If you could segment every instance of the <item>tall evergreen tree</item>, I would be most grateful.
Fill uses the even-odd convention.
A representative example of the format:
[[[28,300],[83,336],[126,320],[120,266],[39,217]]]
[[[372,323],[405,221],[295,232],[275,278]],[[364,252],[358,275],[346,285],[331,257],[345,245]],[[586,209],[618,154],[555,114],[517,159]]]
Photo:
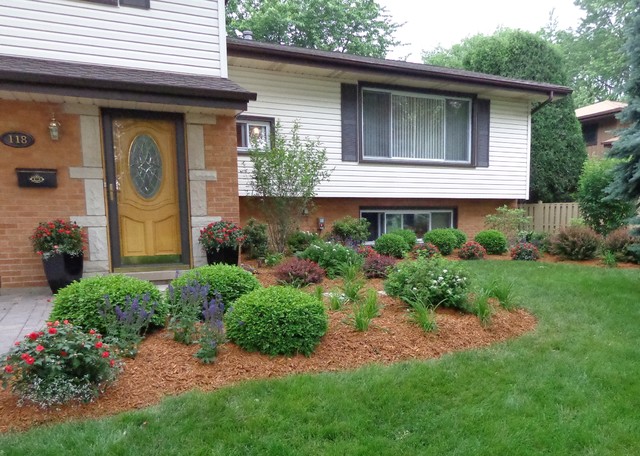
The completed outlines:
[[[569,201],[576,190],[579,176],[586,157],[586,148],[582,137],[580,125],[575,116],[573,100],[570,96],[545,106],[533,114],[532,121],[530,200],[550,202]],[[534,34],[517,30],[503,29],[490,36],[475,36],[456,46],[443,56],[432,54],[425,56],[425,63],[433,63],[461,62],[464,69],[514,78],[565,85],[569,82],[562,59],[556,50],[543,39]]]
[[[635,10],[634,16],[627,31],[627,42],[625,48],[629,61],[630,68],[629,72],[630,76],[626,86],[626,92],[629,98],[628,105],[622,112],[620,116],[621,123],[628,126],[621,133],[614,145],[609,155],[610,157],[620,159],[621,163],[614,169],[614,181],[608,189],[612,197],[624,198],[633,202],[638,210],[640,210],[640,0],[634,0]],[[632,223],[640,224],[640,216],[636,216]],[[636,231],[640,236],[640,227]]]

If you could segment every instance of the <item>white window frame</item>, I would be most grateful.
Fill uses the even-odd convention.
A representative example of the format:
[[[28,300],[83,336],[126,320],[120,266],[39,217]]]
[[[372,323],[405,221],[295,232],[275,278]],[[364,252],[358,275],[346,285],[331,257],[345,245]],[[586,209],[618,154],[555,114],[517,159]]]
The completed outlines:
[[[363,213],[382,213],[384,216],[381,229],[378,230],[381,235],[387,233],[387,214],[401,214],[399,215],[411,214],[415,215],[422,214],[429,214],[429,228],[427,232],[432,230],[432,213],[448,213],[450,216],[450,228],[454,228],[454,209],[445,208],[419,209],[394,209],[374,208],[360,209],[360,217],[363,217]],[[404,229],[404,221],[402,217],[401,222],[401,229]]]
[[[364,146],[364,116],[361,117],[360,133],[362,148],[362,157],[364,161],[384,161],[438,163],[446,164],[447,163],[470,165],[472,160],[472,139],[473,121],[472,117],[473,111],[474,101],[472,97],[441,95],[402,90],[384,89],[373,87],[362,87],[361,94],[365,92],[372,92],[385,93],[390,94],[392,98],[394,95],[410,97],[443,100],[456,100],[467,101],[469,105],[466,160],[456,160],[425,158],[415,158],[393,157],[393,149],[390,150],[390,157],[367,156]],[[389,141],[390,147],[393,147],[393,116],[391,113],[390,118],[390,126],[389,130],[391,137]],[[364,112],[364,96],[360,96],[360,106],[361,112]],[[444,135],[446,139],[446,117],[443,123]],[[445,145],[445,157],[446,155],[446,143]]]
[[[262,119],[252,118],[243,118],[239,117],[236,121],[237,126],[241,126],[244,140],[247,146],[242,146],[238,145],[237,150],[240,152],[248,152],[250,149],[250,143],[251,141],[249,132],[252,127],[266,127],[266,134],[267,140],[266,145],[269,149],[271,145],[271,137],[274,120],[266,118]]]

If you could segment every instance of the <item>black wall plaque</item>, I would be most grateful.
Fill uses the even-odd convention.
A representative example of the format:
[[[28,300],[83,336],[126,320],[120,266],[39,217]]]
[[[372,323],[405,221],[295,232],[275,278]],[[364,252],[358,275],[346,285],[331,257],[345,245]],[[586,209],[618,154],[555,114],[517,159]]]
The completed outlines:
[[[32,146],[36,142],[33,136],[29,134],[22,132],[17,132],[16,131],[3,133],[0,137],[0,142],[10,147],[20,148],[24,148]]]
[[[44,188],[53,188],[57,187],[57,169],[37,169],[17,168],[16,171],[18,178],[18,186],[21,187]]]

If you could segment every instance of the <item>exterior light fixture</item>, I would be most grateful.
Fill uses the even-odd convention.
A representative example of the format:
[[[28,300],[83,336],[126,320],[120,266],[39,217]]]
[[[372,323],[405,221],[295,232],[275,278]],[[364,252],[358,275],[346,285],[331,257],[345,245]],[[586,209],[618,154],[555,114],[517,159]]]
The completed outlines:
[[[53,112],[48,127],[50,134],[51,139],[55,141],[59,140],[60,126],[62,125],[55,119],[55,115]]]

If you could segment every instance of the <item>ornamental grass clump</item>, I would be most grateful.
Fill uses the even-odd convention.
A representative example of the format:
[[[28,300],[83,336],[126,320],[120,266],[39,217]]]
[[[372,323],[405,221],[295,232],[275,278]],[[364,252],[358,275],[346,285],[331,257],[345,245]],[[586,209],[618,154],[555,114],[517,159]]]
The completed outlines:
[[[62,322],[49,322],[43,330],[28,334],[23,341],[17,342],[6,357],[1,373],[3,389],[10,388],[12,392],[18,395],[20,403],[32,403],[44,408],[73,401],[89,402],[105,391],[106,387],[114,381],[120,370],[120,364],[107,344],[103,342],[101,335],[94,330],[87,331],[66,321]]]
[[[513,260],[532,261],[536,261],[540,258],[540,254],[538,248],[534,244],[525,242],[519,242],[510,249],[510,255]]]
[[[158,306],[157,302],[151,302],[150,294],[145,294],[142,298],[138,297],[133,298],[126,296],[124,306],[116,305],[112,305],[108,295],[105,298],[103,306],[98,311],[104,321],[104,325],[107,329],[106,334],[105,341],[111,345],[119,355],[130,358],[134,358],[137,354],[139,345],[143,339]]]
[[[384,288],[388,295],[397,297],[410,305],[417,301],[431,307],[440,306],[456,308],[464,310],[467,299],[469,281],[466,271],[457,263],[441,258],[427,260],[421,259],[403,262],[396,266],[390,274],[384,284]]]
[[[233,222],[227,221],[219,221],[211,223],[200,230],[199,242],[202,248],[206,252],[216,252],[223,248],[239,248],[244,242],[246,237],[241,228]]]
[[[86,242],[86,236],[80,227],[74,222],[70,222],[59,219],[48,222],[40,222],[30,239],[32,242],[34,252],[46,258],[58,254],[67,254],[73,256],[79,256],[83,254],[84,246]]]
[[[225,313],[224,321],[229,339],[247,351],[256,351],[269,355],[292,355],[299,353],[309,356],[318,344],[328,328],[328,318],[323,303],[314,296],[290,287],[275,286],[256,290],[238,299],[232,308]]]
[[[292,258],[275,268],[274,274],[280,283],[291,285],[298,288],[306,286],[313,283],[320,283],[323,279],[325,275],[325,271],[316,263],[308,259]]]
[[[473,241],[469,241],[461,246],[458,252],[458,257],[464,260],[476,260],[483,259],[487,254],[486,250],[483,246],[478,243]]]

